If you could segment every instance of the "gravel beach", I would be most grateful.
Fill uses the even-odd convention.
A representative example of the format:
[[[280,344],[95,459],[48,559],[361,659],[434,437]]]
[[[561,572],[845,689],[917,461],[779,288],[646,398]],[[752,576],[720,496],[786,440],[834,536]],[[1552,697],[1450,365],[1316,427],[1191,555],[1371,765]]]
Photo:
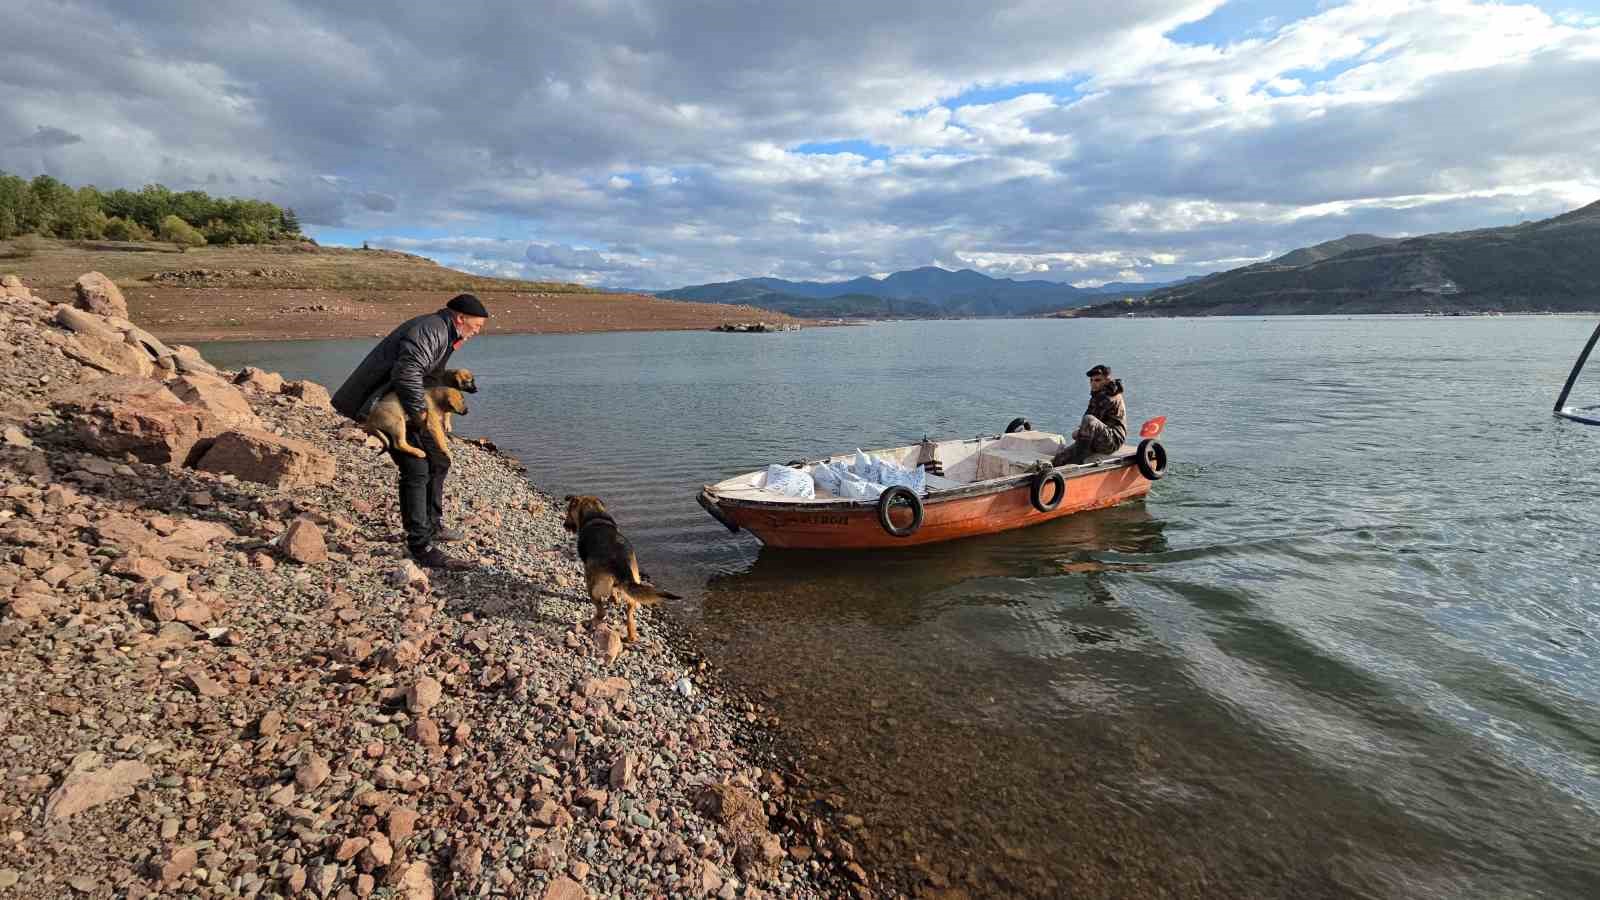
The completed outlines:
[[[594,632],[571,537],[560,525],[560,502],[531,486],[516,461],[458,438],[448,491],[449,521],[469,536],[451,551],[476,563],[472,571],[426,573],[402,559],[392,465],[365,434],[330,411],[323,387],[255,370],[217,372],[189,347],[169,347],[131,322],[115,285],[80,279],[71,304],[49,304],[8,276],[0,301],[0,605],[0,897],[743,897],[873,896],[849,845],[807,812],[782,765],[762,756],[761,707],[716,689],[647,609],[638,643],[623,645],[618,620]]]

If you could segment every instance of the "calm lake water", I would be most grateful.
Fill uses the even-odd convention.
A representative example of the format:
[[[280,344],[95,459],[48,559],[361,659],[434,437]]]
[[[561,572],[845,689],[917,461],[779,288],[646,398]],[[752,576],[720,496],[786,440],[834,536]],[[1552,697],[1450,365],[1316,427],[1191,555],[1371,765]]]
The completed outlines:
[[[765,335],[658,333],[483,338],[455,356],[483,386],[457,431],[489,436],[523,460],[543,489],[600,494],[623,524],[653,579],[690,598],[674,610],[728,674],[771,697],[789,739],[867,822],[856,848],[874,864],[918,870],[979,896],[1594,897],[1600,894],[1600,608],[1600,430],[1553,419],[1548,409],[1593,322],[1580,318],[936,321]],[[1070,428],[1085,406],[1084,369],[1105,361],[1128,385],[1131,421],[1167,414],[1171,470],[1145,501],[1000,536],[872,555],[767,550],[714,524],[693,502],[699,485],[790,458],[997,431],[1019,414],[1046,430]],[[223,366],[250,363],[337,386],[372,341],[209,345],[205,355]],[[1572,402],[1600,402],[1599,369]]]

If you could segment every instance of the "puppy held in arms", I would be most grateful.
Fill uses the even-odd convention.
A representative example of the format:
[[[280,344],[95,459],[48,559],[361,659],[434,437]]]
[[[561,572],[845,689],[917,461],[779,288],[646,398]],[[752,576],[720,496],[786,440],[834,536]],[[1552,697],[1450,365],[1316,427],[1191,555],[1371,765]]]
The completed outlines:
[[[663,599],[682,599],[642,580],[634,550],[597,497],[568,495],[564,528],[576,534],[578,555],[584,566],[589,595],[596,605],[596,613],[590,624],[592,629],[604,622],[611,601],[620,600],[626,605],[626,640],[631,643],[637,640],[635,614],[638,604],[654,604]]]
[[[386,448],[419,458],[426,458],[426,452],[408,442],[406,435],[406,414],[395,393],[391,391],[383,396],[368,415],[363,428],[383,441]],[[466,415],[468,411],[462,392],[454,387],[428,387],[424,392],[425,414],[423,426],[446,459],[451,459],[447,434],[449,430],[447,418],[450,414]]]

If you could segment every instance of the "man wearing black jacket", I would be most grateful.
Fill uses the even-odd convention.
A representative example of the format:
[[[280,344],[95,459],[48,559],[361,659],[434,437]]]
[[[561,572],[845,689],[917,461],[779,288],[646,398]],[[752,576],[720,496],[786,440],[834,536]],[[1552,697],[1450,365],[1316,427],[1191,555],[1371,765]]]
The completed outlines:
[[[375,403],[392,389],[408,416],[407,439],[427,453],[426,460],[390,450],[398,469],[400,509],[409,555],[421,565],[437,568],[453,568],[462,565],[438,549],[436,542],[458,540],[460,535],[443,528],[443,486],[449,470],[449,460],[422,426],[425,413],[424,380],[443,371],[455,349],[480,332],[489,314],[479,298],[467,292],[452,298],[444,309],[408,320],[389,334],[364,359],[331,399],[336,411],[360,423]]]

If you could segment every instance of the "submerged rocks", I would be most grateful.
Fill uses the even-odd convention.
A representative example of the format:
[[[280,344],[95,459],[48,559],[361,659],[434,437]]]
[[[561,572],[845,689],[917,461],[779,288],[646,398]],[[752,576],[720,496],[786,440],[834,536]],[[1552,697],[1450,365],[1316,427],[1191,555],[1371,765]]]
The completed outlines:
[[[306,442],[251,429],[227,431],[219,435],[194,465],[198,468],[280,488],[308,487],[332,482],[336,473],[334,457]]]
[[[74,285],[75,303],[78,308],[103,316],[115,316],[127,318],[128,312],[126,301],[118,287],[106,276],[98,272],[89,272],[79,277]]]

